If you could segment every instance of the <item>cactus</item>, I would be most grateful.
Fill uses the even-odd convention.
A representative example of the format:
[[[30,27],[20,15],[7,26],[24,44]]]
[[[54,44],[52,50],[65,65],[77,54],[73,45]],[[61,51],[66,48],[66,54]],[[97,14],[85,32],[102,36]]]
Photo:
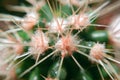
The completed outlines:
[[[27,4],[18,6],[8,5],[7,9],[14,11],[25,12],[25,16],[18,16],[6,14],[0,14],[0,20],[7,24],[7,30],[0,29],[0,55],[1,53],[0,60],[0,75],[5,77],[4,80],[97,80],[120,80],[119,74],[120,74],[119,66],[120,62],[116,59],[116,55],[118,55],[119,47],[120,49],[119,42],[120,44],[119,37],[120,39],[119,30],[119,26],[120,22],[119,18],[116,20],[112,21],[114,24],[105,25],[99,24],[96,22],[98,18],[102,16],[105,12],[106,7],[109,5],[110,1],[98,0],[64,0],[66,1],[60,0],[26,0]],[[98,4],[99,2],[100,6],[93,6]],[[119,3],[119,1],[115,3]],[[118,6],[120,5],[115,5]]]

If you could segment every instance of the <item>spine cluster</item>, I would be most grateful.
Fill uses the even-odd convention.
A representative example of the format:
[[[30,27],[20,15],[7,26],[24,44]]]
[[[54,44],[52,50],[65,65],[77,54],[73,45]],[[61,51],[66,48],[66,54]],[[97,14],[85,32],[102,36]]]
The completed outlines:
[[[119,74],[120,74],[118,66],[115,64],[120,64],[120,62],[114,58],[120,48],[118,45],[120,42],[119,38],[120,38],[119,31],[120,23],[119,19],[113,21],[115,25],[108,25],[96,24],[97,20],[101,15],[102,11],[109,5],[110,1],[98,0],[99,1],[93,0],[65,0],[67,1],[59,0],[25,0],[31,6],[14,6],[10,5],[8,9],[12,10],[16,10],[21,12],[25,12],[25,15],[22,17],[14,16],[6,14],[1,14],[0,15],[5,17],[0,18],[3,21],[8,25],[6,30],[0,29],[0,75],[5,76],[5,80],[43,80],[97,80],[95,79],[102,80],[120,80]],[[96,4],[101,3],[97,8],[96,6],[92,7],[95,3]]]

